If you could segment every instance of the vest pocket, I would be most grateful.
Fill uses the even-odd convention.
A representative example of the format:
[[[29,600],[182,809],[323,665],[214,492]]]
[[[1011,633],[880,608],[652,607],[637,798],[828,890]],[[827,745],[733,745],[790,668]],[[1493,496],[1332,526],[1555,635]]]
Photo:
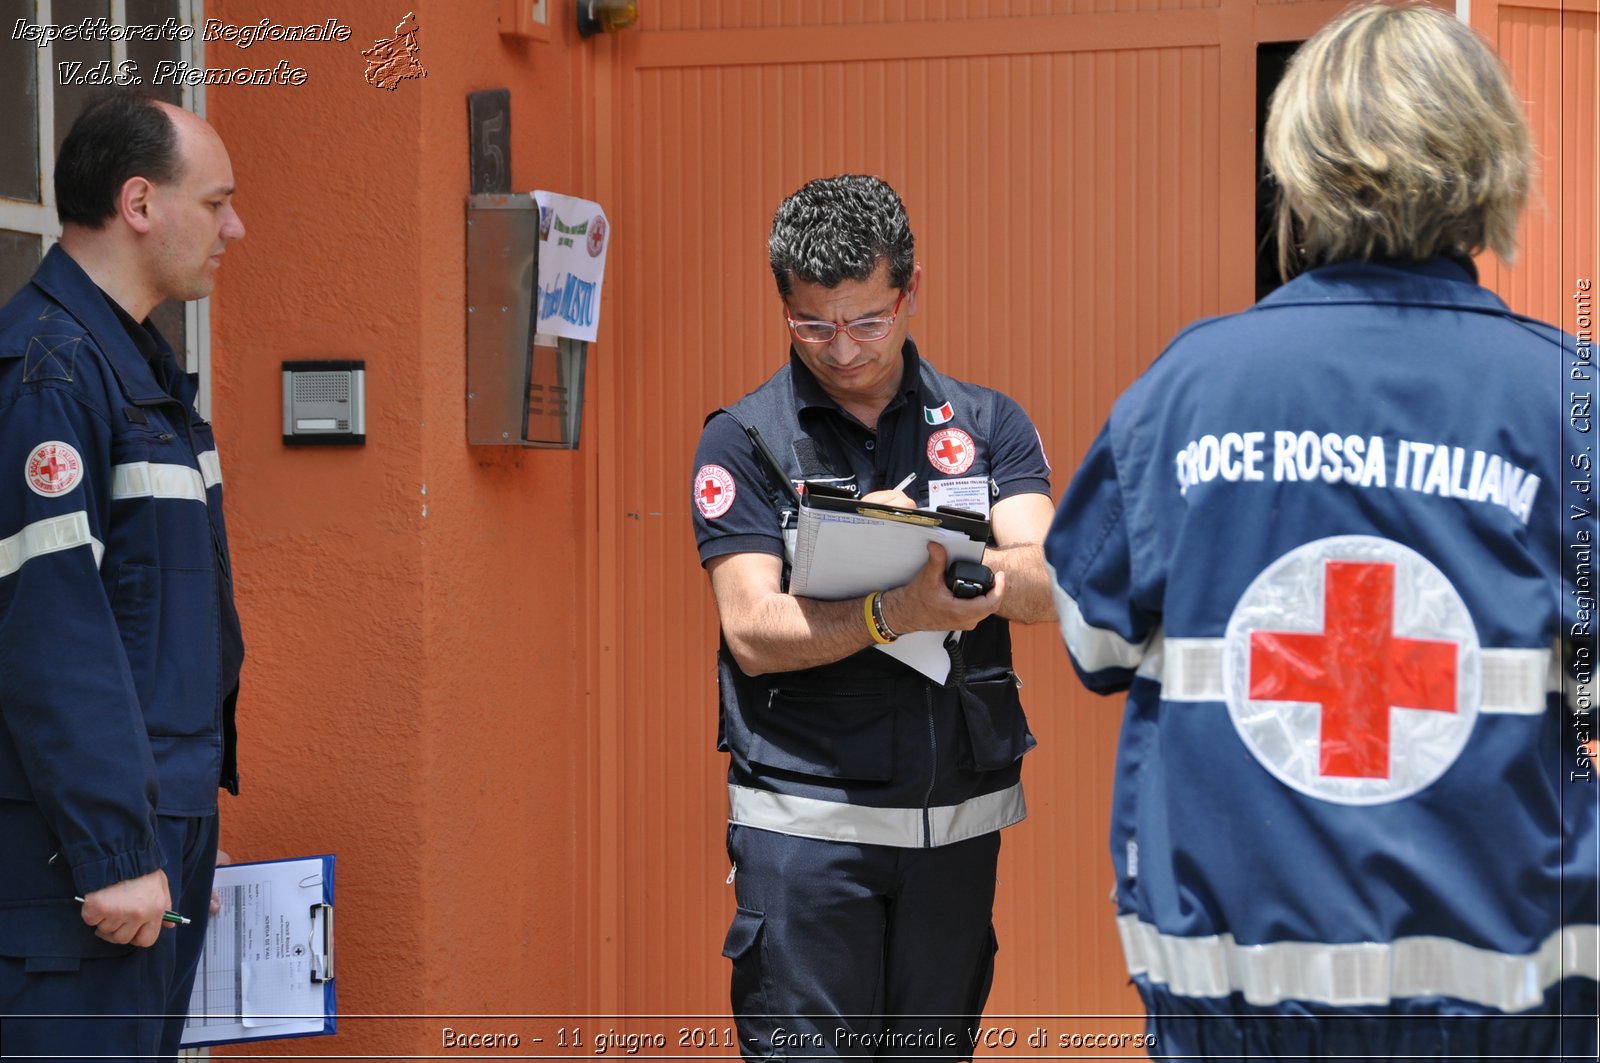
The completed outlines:
[[[1008,673],[998,679],[983,681],[970,681],[959,688],[968,742],[959,752],[961,767],[979,771],[997,771],[1011,766],[1037,743],[1029,731],[1021,703],[1015,673]]]
[[[887,691],[861,690],[836,692],[790,688],[770,689],[764,708],[751,722],[750,761],[764,766],[815,777],[870,782],[888,781],[893,773],[894,711]]]

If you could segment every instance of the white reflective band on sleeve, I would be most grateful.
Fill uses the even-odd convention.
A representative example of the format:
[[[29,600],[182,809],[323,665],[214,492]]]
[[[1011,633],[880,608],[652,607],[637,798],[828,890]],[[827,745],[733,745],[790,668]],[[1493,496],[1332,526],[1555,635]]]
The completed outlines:
[[[1064,642],[1081,669],[1090,673],[1113,667],[1136,668],[1145,654],[1145,645],[1128,641],[1113,631],[1092,626],[1085,620],[1077,603],[1062,588],[1052,567],[1047,564],[1057,613]]]
[[[197,461],[207,488],[215,486],[223,482],[219,456],[217,451],[213,449],[197,454]]]
[[[1550,674],[1554,655],[1547,649],[1497,649],[1483,648],[1481,652],[1482,701],[1481,712],[1538,715],[1545,710],[1547,693],[1561,688],[1551,685]]]
[[[1509,1013],[1541,1005],[1545,992],[1566,977],[1600,978],[1600,926],[1585,924],[1564,927],[1551,935],[1534,954],[1502,954],[1443,937],[1407,937],[1388,943],[1325,944],[1305,942],[1284,942],[1240,947],[1229,934],[1192,938],[1166,935],[1131,914],[1117,918],[1129,972],[1162,984],[1179,996],[1217,998],[1239,991],[1252,1006],[1273,1006],[1291,999],[1337,1007],[1383,1005],[1400,998],[1444,996]]]
[[[191,500],[206,503],[206,481],[199,470],[180,465],[141,462],[114,465],[111,492],[111,497],[115,500],[142,497]]]
[[[1483,713],[1537,715],[1545,711],[1545,694],[1558,688],[1551,679],[1552,652],[1544,649],[1484,649],[1480,651],[1483,699],[1479,709]],[[1161,681],[1163,700],[1175,702],[1223,702],[1222,664],[1224,640],[1208,638],[1165,638],[1157,645],[1138,672]]]
[[[729,785],[730,823],[815,839],[910,848],[939,847],[986,834],[1014,824],[1027,816],[1020,782],[1004,790],[974,798],[957,805],[926,809],[930,836],[924,839],[923,808],[878,808],[774,793],[735,785]]]
[[[14,535],[0,541],[0,579],[18,572],[26,562],[35,557],[87,545],[91,547],[97,569],[103,556],[105,546],[91,535],[86,512],[79,511],[50,518],[27,525]]]

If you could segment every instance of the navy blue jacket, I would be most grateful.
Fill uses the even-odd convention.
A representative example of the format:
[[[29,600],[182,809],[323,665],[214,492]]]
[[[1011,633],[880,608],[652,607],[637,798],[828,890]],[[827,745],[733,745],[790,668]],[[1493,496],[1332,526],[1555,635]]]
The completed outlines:
[[[1079,675],[1096,692],[1129,691],[1118,756],[1111,838],[1122,934],[1131,974],[1159,1007],[1228,1016],[1250,1006],[1288,1015],[1312,1006],[1349,1010],[1410,1000],[1422,1008],[1520,1011],[1545,1006],[1547,993],[1567,976],[1595,977],[1596,785],[1580,746],[1594,733],[1589,687],[1561,697],[1562,648],[1585,680],[1594,669],[1592,356],[1554,328],[1517,316],[1454,261],[1421,264],[1338,264],[1302,275],[1247,311],[1191,325],[1120,399],[1066,494],[1046,543],[1064,635]]]
[[[222,511],[221,475],[211,428],[195,411],[198,377],[180,372],[169,347],[152,331],[166,388],[100,289],[59,246],[49,251],[32,280],[0,310],[0,751],[0,801],[33,805],[74,891],[82,894],[162,868],[154,817],[213,815],[219,784],[237,792],[233,718],[242,654]],[[62,900],[27,895],[64,886],[42,884],[33,865],[52,855],[12,851],[0,865],[0,906]]]

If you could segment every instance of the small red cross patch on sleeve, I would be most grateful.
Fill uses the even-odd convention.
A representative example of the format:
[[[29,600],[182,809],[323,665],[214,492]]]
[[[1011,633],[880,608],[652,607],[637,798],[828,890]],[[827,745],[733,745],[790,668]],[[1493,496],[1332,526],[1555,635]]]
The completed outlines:
[[[68,443],[57,441],[40,443],[29,455],[24,469],[28,486],[38,495],[52,497],[63,495],[71,491],[81,482],[83,475],[82,461],[78,451]]]
[[[723,515],[732,507],[736,494],[735,483],[730,473],[719,465],[708,464],[701,467],[695,475],[693,493],[694,501],[701,514],[708,519],[714,519]]]

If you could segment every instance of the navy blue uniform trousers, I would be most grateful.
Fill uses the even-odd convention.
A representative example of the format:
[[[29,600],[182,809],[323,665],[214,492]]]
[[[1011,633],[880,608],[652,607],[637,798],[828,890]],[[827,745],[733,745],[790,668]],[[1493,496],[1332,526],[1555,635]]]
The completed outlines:
[[[0,955],[0,1050],[8,1060],[38,1057],[124,1059],[176,1056],[206,931],[218,839],[218,817],[156,817],[174,910],[191,919],[191,924],[163,930],[156,944],[108,956],[40,955]],[[11,835],[40,865],[40,882],[76,910],[70,876],[60,865],[47,867],[50,839],[32,806],[8,800],[5,819]],[[37,832],[26,829],[29,817],[39,825]],[[19,951],[0,942],[0,951]]]
[[[996,944],[991,921],[1000,838],[998,831],[939,848],[903,848],[814,840],[734,825],[729,829],[728,852],[734,865],[737,909],[724,952],[732,961],[732,1003],[743,1055],[748,1060],[866,1058],[968,1060],[991,983]]]

